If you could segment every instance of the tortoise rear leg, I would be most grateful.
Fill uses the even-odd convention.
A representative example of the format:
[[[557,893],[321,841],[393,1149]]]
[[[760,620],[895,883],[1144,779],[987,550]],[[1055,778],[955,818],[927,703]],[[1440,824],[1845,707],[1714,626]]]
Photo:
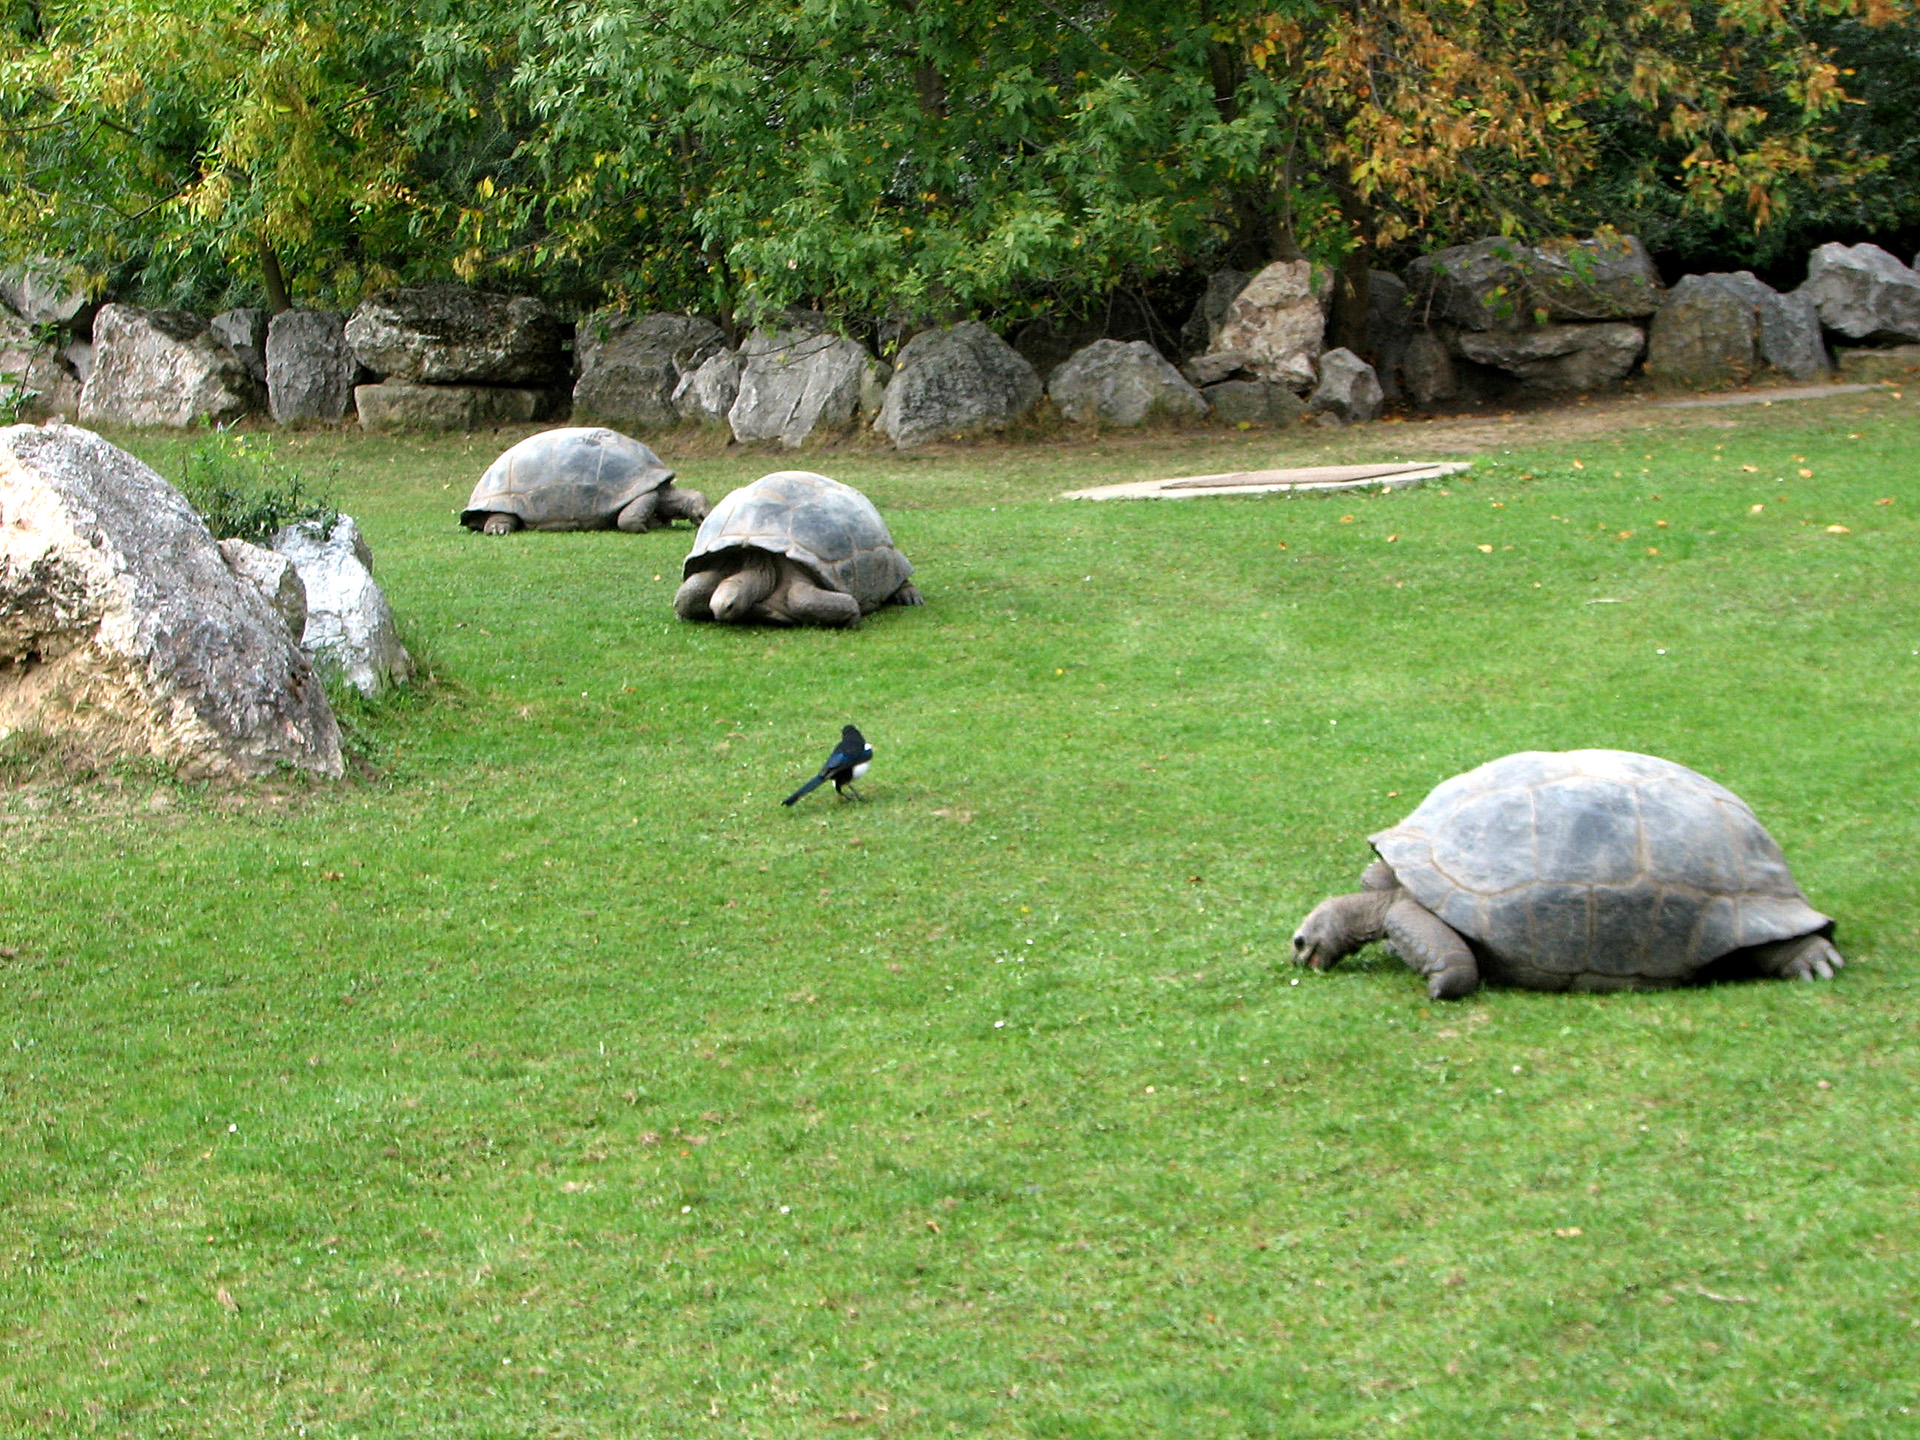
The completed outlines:
[[[659,506],[660,496],[658,490],[649,490],[631,501],[619,511],[615,519],[615,527],[625,533],[644,533],[653,528]]]
[[[522,528],[522,522],[518,517],[509,513],[496,512],[488,515],[482,527],[482,533],[495,536],[510,534]]]
[[[1431,1000],[1456,999],[1472,993],[1480,984],[1477,962],[1465,939],[1403,889],[1397,893],[1385,916],[1385,934],[1407,965],[1429,978],[1428,993]]]
[[[1844,961],[1827,935],[1817,933],[1753,947],[1748,951],[1756,968],[1763,974],[1785,979],[1832,979],[1835,971],[1844,966]]]

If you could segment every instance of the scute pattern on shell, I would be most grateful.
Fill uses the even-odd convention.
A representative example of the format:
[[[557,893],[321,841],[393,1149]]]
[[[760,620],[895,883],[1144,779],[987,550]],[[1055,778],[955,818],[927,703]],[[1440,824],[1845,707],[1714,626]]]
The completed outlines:
[[[515,514],[526,528],[541,530],[599,529],[611,526],[622,509],[641,494],[665,486],[676,474],[648,446],[606,427],[565,427],[541,432],[517,443],[497,457],[478,482],[460,519],[470,529],[481,529],[490,513]]]
[[[1740,797],[1686,767],[1655,757],[1609,750],[1527,752],[1505,757],[1441,783],[1402,823],[1369,838],[1412,895],[1472,943],[1491,978],[1541,987],[1677,983],[1739,948],[1830,930],[1833,922],[1808,904],[1777,845]]]
[[[717,565],[726,551],[756,549],[787,557],[804,567],[819,585],[854,596],[864,614],[880,608],[909,580],[914,568],[899,551],[877,509],[855,488],[813,472],[780,470],[724,496],[700,526],[683,570],[686,577]]]

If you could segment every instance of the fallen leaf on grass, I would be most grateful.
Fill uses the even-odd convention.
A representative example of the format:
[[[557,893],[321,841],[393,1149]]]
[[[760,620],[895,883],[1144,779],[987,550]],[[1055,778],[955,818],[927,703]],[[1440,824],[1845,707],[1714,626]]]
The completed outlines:
[[[216,1299],[220,1305],[230,1311],[238,1312],[240,1308],[237,1301],[227,1288],[219,1286],[216,1290]]]
[[[1483,553],[1492,553],[1494,548],[1491,544],[1479,544],[1476,548]]]
[[[1827,533],[1840,534],[1848,534],[1852,533],[1849,527],[1836,524],[1826,527]]]
[[[1753,515],[1761,514],[1764,510],[1764,504],[1760,503],[1755,503],[1750,508],[1749,513]]]
[[[1893,497],[1884,497],[1875,501],[1876,505],[1887,506],[1894,504],[1895,502]]]
[[[17,959],[19,952],[17,948],[10,946],[0,946],[0,959],[9,960]]]
[[[1744,464],[1740,467],[1743,472],[1752,473],[1758,473],[1759,467],[1749,464]]]
[[[1811,469],[1801,468],[1797,473],[1803,478],[1812,478],[1813,473]]]
[[[1560,1238],[1573,1238],[1581,1236],[1583,1232],[1580,1227],[1568,1227],[1564,1228],[1556,1228],[1554,1234]]]
[[[974,818],[974,812],[960,808],[948,808],[944,807],[930,812],[937,818],[949,819],[955,823],[964,824],[971,823]]]

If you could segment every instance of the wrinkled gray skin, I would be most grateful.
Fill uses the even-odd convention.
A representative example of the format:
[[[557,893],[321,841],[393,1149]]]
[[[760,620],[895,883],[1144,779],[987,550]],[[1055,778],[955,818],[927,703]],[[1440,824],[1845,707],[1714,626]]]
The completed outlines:
[[[489,535],[506,535],[523,528],[546,530],[618,529],[631,534],[667,526],[675,519],[704,520],[709,509],[701,492],[680,489],[671,484],[674,474],[649,447],[606,427],[568,427],[541,432],[511,447],[494,461],[478,482],[460,519],[464,525]]]
[[[1485,980],[1542,990],[1651,989],[1716,977],[1830,978],[1844,962],[1832,942],[1833,920],[1808,906],[1776,845],[1747,806],[1729,791],[1673,762],[1614,750],[1512,755],[1442,783],[1402,824],[1369,838],[1381,857],[1363,872],[1360,893],[1328,899],[1310,913],[1293,937],[1294,961],[1323,971],[1367,943],[1383,940],[1429,982],[1429,997],[1462,998]]]
[[[924,599],[908,580],[913,567],[898,550],[877,511],[856,489],[812,472],[786,471],[772,473],[726,496],[701,525],[673,606],[682,620],[848,626],[884,604],[919,605]]]

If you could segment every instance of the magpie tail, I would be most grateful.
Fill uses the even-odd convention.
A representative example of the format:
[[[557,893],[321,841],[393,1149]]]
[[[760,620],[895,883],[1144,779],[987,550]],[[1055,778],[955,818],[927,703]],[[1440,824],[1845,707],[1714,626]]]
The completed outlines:
[[[824,770],[808,781],[781,803],[786,806],[791,806],[825,782],[828,773]]]

